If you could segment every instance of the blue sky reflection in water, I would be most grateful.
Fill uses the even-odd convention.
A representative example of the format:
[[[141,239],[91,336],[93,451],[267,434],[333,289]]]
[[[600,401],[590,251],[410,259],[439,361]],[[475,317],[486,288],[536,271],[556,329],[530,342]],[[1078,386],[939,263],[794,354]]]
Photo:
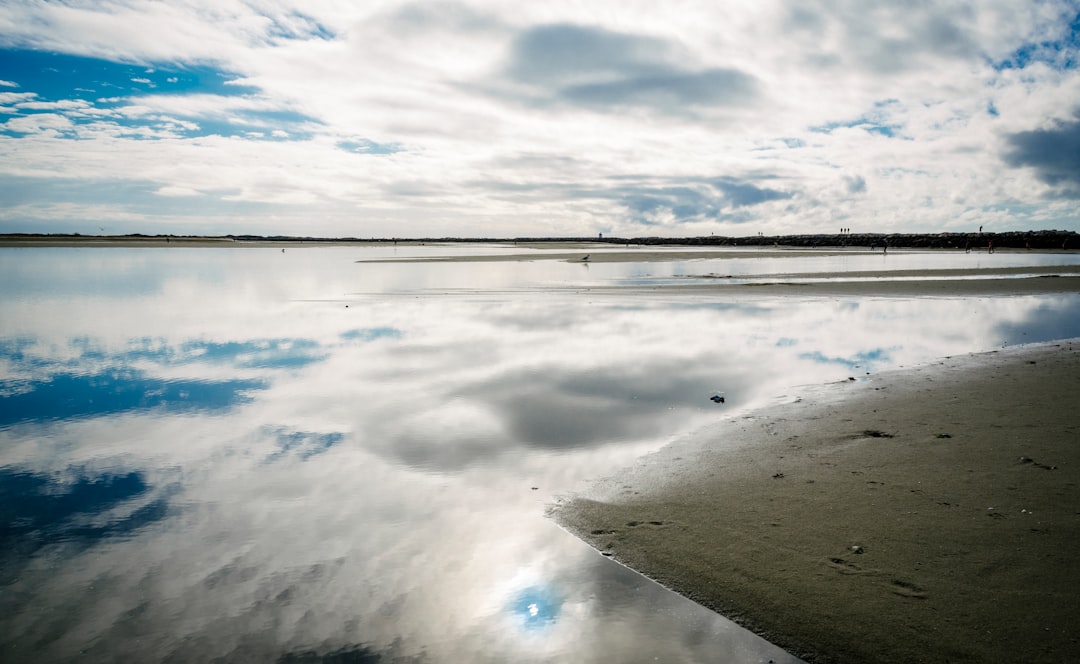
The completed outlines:
[[[784,661],[784,655],[718,617],[609,562],[544,518],[544,505],[675,438],[800,388],[952,354],[1080,335],[1080,299],[1076,295],[914,300],[899,298],[750,299],[745,297],[602,295],[586,287],[653,269],[639,264],[591,272],[563,262],[529,264],[528,278],[580,286],[562,291],[532,289],[506,265],[439,265],[461,292],[430,286],[423,265],[355,263],[363,249],[313,248],[302,250],[4,250],[0,272],[10,286],[0,300],[0,549],[0,651],[5,661],[63,659],[84,651],[86,661],[179,659],[282,660],[352,655],[364,661],[748,661]],[[105,269],[91,289],[75,277]],[[140,287],[120,287],[132,273],[147,277]],[[708,400],[718,390],[728,397],[722,409]]]

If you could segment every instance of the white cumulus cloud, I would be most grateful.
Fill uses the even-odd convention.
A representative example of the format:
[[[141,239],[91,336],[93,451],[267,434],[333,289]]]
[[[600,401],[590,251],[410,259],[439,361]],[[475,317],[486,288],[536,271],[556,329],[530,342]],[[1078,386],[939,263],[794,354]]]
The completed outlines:
[[[382,236],[437,235],[753,234],[834,231],[840,226],[869,231],[1080,228],[1076,207],[1080,166],[1064,152],[1074,139],[1080,87],[1076,2],[1068,0],[905,3],[863,0],[705,4],[676,0],[660,10],[645,1],[528,4],[488,1],[383,3],[189,0],[172,3],[13,3],[0,7],[0,47],[55,52],[133,65],[125,91],[107,91],[95,80],[82,86],[105,94],[56,99],[6,73],[0,100],[6,134],[0,142],[0,178],[35,172],[63,180],[105,177],[177,203],[167,215],[131,218],[132,202],[117,195],[116,211],[132,231],[184,230],[184,201],[191,199],[190,217],[229,232],[237,218],[264,219],[263,226],[245,232]],[[194,69],[220,72],[213,87],[175,88]],[[35,185],[43,202],[54,194],[45,175]]]

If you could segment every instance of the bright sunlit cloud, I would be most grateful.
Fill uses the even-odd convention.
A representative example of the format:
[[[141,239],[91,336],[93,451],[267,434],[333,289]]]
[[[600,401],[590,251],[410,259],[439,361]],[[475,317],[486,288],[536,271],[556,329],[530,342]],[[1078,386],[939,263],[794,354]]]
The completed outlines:
[[[239,233],[372,237],[739,235],[854,231],[907,232],[1080,229],[1080,1],[949,3],[910,6],[869,0],[768,1],[711,6],[679,1],[660,11],[645,3],[384,2],[380,3],[208,0],[145,4],[107,0],[96,3],[8,3],[0,8],[0,192],[0,232]]]

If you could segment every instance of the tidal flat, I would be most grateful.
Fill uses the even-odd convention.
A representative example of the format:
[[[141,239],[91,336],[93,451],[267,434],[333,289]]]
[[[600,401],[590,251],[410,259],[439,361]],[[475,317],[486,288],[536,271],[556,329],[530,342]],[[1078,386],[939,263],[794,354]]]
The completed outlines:
[[[962,356],[1080,337],[1079,256],[1065,252],[817,251],[642,249],[576,244],[554,247],[502,245],[208,246],[0,247],[0,491],[4,495],[0,653],[5,661],[133,660],[328,661],[623,662],[798,661],[797,657],[685,596],[702,598],[655,573],[661,585],[629,570],[561,528],[546,512],[590,490],[595,481],[719,427],[731,427],[807,388],[864,388],[888,373]],[[1027,452],[1028,469],[1064,477],[1053,454]],[[769,486],[794,486],[799,473],[779,466],[768,473]],[[828,555],[855,564],[881,553],[876,545],[840,539],[865,548],[863,556]],[[731,616],[769,636],[775,633],[733,611]]]

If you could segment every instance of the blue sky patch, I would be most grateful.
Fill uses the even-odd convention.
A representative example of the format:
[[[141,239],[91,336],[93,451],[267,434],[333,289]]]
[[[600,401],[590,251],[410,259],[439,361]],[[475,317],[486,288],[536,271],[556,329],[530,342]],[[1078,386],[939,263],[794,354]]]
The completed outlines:
[[[1077,13],[1058,39],[1025,43],[1001,60],[989,63],[995,70],[1000,71],[1011,69],[1023,69],[1035,63],[1042,63],[1059,70],[1067,70],[1076,69],[1080,63],[1080,13]]]
[[[380,143],[366,139],[358,139],[356,140],[344,140],[336,143],[337,147],[348,152],[363,154],[386,155],[401,152],[403,149],[400,144],[394,143]]]
[[[887,362],[891,359],[887,349],[875,349],[875,350],[857,353],[850,357],[828,356],[819,351],[801,353],[798,358],[825,364],[834,364],[844,366],[850,369],[861,368],[869,371],[874,364],[880,362]]]
[[[339,432],[321,433],[298,431],[276,430],[274,434],[277,451],[270,455],[266,461],[272,462],[287,456],[294,456],[303,462],[327,451],[344,440],[344,434]]]
[[[308,40],[315,39],[325,41],[331,41],[337,36],[332,29],[313,18],[297,10],[291,10],[281,18],[270,16],[263,16],[271,20],[271,24],[266,33],[273,41],[294,40]]]
[[[121,369],[89,374],[60,372],[40,381],[0,381],[0,405],[0,427],[29,422],[44,422],[99,417],[159,409],[171,414],[203,412],[220,412],[252,400],[249,392],[268,388],[267,381],[244,379],[216,381],[170,380],[147,376],[139,370]]]
[[[0,339],[0,356],[34,379],[0,379],[0,425],[27,419],[57,419],[163,406],[170,410],[219,409],[244,400],[241,392],[268,387],[263,380],[206,381],[161,379],[149,376],[132,365],[148,362],[165,367],[201,363],[245,369],[298,369],[324,360],[328,355],[320,343],[309,339],[259,339],[231,342],[196,340],[172,346],[161,339],[147,338],[135,339],[122,351],[105,350],[92,338],[72,338],[67,344],[76,354],[61,360],[37,352],[37,341],[29,337]],[[49,415],[51,398],[54,414]],[[384,334],[376,329],[371,335]]]
[[[170,137],[220,136],[267,140],[303,140],[313,136],[312,128],[321,124],[314,118],[274,104],[261,95],[259,88],[244,83],[239,75],[207,65],[145,64],[120,63],[97,58],[22,49],[0,49],[0,116],[8,119],[0,125],[0,135],[18,137],[48,129],[63,138],[80,138],[80,129],[91,125],[109,127],[116,135],[137,140]],[[169,102],[195,95],[218,100],[211,104],[174,104]]]
[[[901,127],[899,124],[887,124],[874,121],[864,117],[855,120],[838,122],[832,122],[821,125],[814,126],[809,128],[810,132],[829,134],[839,128],[858,128],[868,133],[893,138]]]
[[[253,369],[296,369],[324,360],[326,355],[319,343],[309,339],[274,338],[219,342],[202,340],[189,341],[174,347],[159,339],[145,338],[134,341],[128,351],[117,355],[114,361],[121,364],[127,364],[139,360],[148,360],[162,364],[175,365],[199,362]]]
[[[879,135],[891,138],[895,137],[902,128],[900,124],[888,122],[887,117],[891,109],[899,105],[899,100],[890,98],[874,102],[871,110],[852,120],[830,122],[823,124],[809,127],[809,131],[816,133],[830,134],[835,130],[841,128],[858,128],[870,134]]]
[[[180,348],[179,359],[190,361],[203,361],[215,364],[228,363],[244,368],[262,368],[285,369],[299,368],[325,359],[326,355],[316,341],[305,339],[266,339],[238,342],[218,342],[196,341],[183,344]]]
[[[340,334],[342,339],[352,341],[373,341],[377,339],[386,338],[398,339],[402,337],[402,333],[399,329],[388,327],[379,327],[375,328],[360,328],[346,331]]]
[[[259,90],[252,86],[238,85],[239,76],[209,66],[195,65],[180,67],[118,63],[106,60],[81,56],[21,49],[0,49],[0,79],[15,83],[18,87],[4,89],[9,92],[34,92],[42,102],[75,99],[93,101],[105,98],[148,94],[189,94],[194,92],[224,96],[237,96],[255,94]]]
[[[107,511],[116,505],[147,492],[148,486],[141,474],[133,472],[121,475],[106,474],[96,477],[81,476],[73,483],[63,486],[48,475],[3,468],[0,472],[0,539],[58,525],[76,514],[95,514]]]
[[[1042,305],[1032,310],[1026,318],[1001,322],[994,329],[995,335],[1009,345],[1035,343],[1080,337],[1080,303],[1074,298],[1064,298]]]
[[[38,354],[36,341],[27,337],[0,339],[0,354],[27,377],[0,379],[0,427],[26,422],[40,422],[105,416],[153,409],[171,413],[218,412],[252,401],[252,392],[269,388],[269,381],[264,379],[202,380],[159,378],[133,366],[139,363],[172,366],[200,363],[244,369],[293,370],[324,360],[328,355],[319,342],[308,339],[260,339],[232,342],[192,341],[173,346],[160,339],[146,338],[132,340],[126,349],[118,352],[104,349],[92,338],[73,338],[67,344],[76,354],[61,360]],[[367,330],[368,339],[401,334],[389,328]]]
[[[85,546],[104,538],[129,534],[145,526],[165,518],[168,513],[168,503],[164,497],[152,501],[123,516],[119,516],[102,523],[93,518],[107,513],[129,502],[145,497],[152,489],[142,472],[96,474],[80,473],[74,482],[64,482],[52,475],[5,468],[0,470],[0,546],[5,552],[28,556],[41,547],[57,541],[75,542]]]
[[[508,608],[522,629],[528,631],[544,628],[558,621],[563,602],[561,597],[553,588],[544,586],[532,586],[522,590],[512,599]]]

